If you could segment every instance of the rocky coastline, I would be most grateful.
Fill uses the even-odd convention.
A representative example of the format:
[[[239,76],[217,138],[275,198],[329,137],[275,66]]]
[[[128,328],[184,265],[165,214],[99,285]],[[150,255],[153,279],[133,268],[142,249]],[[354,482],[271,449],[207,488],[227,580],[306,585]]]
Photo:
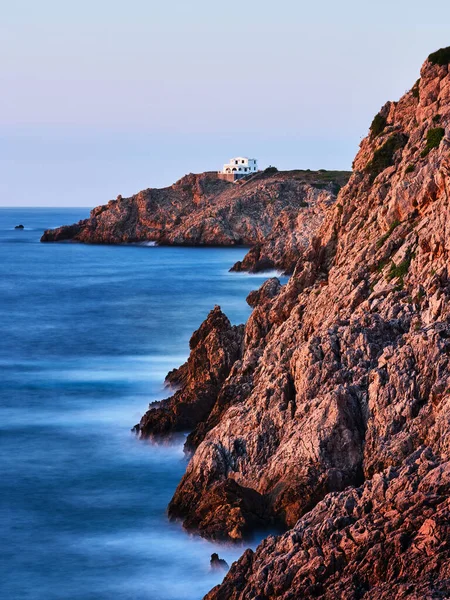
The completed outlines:
[[[303,228],[295,216],[283,215],[264,240],[253,237],[251,256],[235,269],[248,268],[260,261],[293,273],[286,286],[273,277],[247,298],[253,311],[246,325],[233,326],[217,306],[191,339],[188,363],[171,373],[168,383],[178,388],[172,397],[149,409],[136,429],[143,439],[190,429],[186,447],[192,457],[169,506],[169,516],[182,519],[186,528],[209,538],[235,542],[263,524],[281,525],[287,533],[265,539],[254,553],[249,550],[233,565],[223,582],[206,596],[207,600],[264,600],[301,598],[386,599],[448,598],[450,594],[450,98],[450,48],[431,54],[422,67],[420,80],[397,102],[388,102],[375,117],[354,161],[352,176],[299,245],[282,243],[276,230]]]
[[[325,213],[335,201],[338,191],[349,179],[351,173],[335,171],[278,171],[272,168],[233,183],[219,179],[213,172],[187,175],[168,188],[144,190],[129,198],[119,198],[92,210],[89,218],[75,224],[44,231],[41,242],[70,241],[101,244],[151,243],[162,245],[208,246],[249,246],[253,248],[243,261],[234,266],[234,270],[260,271],[275,268],[292,273],[296,254],[305,248],[323,221]]]

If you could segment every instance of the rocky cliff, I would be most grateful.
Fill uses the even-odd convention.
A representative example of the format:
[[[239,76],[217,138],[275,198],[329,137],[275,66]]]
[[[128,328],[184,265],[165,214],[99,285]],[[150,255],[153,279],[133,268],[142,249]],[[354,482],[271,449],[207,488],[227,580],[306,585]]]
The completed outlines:
[[[202,416],[195,415],[189,449],[196,449],[169,506],[169,513],[206,537],[236,540],[261,523],[280,523],[291,530],[281,537],[270,537],[253,553],[248,551],[207,599],[344,598],[447,598],[450,593],[449,471],[450,449],[450,291],[449,272],[450,238],[450,53],[450,48],[431,55],[422,67],[420,80],[397,102],[388,102],[376,117],[354,161],[354,173],[306,248],[300,251],[292,277],[284,287],[274,278],[248,297],[253,311],[239,338],[214,335],[223,358],[237,355],[236,361],[223,359],[225,379],[217,385]],[[201,367],[215,373],[206,360]]]
[[[209,416],[224,382],[228,376],[232,367],[241,354],[244,326],[232,326],[226,317],[217,305],[202,325],[193,335],[190,341],[190,355],[188,361],[178,369],[171,371],[166,379],[166,386],[179,388],[173,396],[160,402],[153,403],[138,425],[135,426],[135,431],[142,437],[156,438],[176,432],[191,430]]]
[[[323,171],[319,172],[301,171],[278,172],[273,168],[234,183],[220,180],[215,173],[191,174],[184,177],[172,186],[162,189],[147,189],[129,198],[119,197],[105,205],[93,209],[89,218],[76,224],[46,231],[40,240],[44,242],[71,240],[80,242],[112,244],[150,242],[173,245],[262,245],[270,235],[270,244],[274,243],[274,234],[284,237],[279,246],[284,248],[284,239],[294,252],[297,246],[304,247],[322,222],[324,213],[335,200],[338,190],[348,179],[349,173]],[[268,249],[269,260],[249,261],[249,267],[258,269],[273,265],[274,250]],[[287,237],[286,225],[293,229]],[[282,254],[278,248],[276,252],[278,257]]]

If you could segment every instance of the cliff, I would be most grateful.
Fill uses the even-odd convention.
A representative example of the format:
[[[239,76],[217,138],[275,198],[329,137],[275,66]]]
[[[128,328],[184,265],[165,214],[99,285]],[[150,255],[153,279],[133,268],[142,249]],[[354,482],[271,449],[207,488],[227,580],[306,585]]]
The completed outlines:
[[[270,537],[253,553],[249,551],[232,567],[223,584],[208,594],[207,599],[344,598],[446,598],[450,589],[449,473],[450,447],[450,293],[449,270],[450,236],[450,53],[450,48],[431,55],[422,67],[420,80],[397,102],[388,102],[376,117],[354,161],[354,173],[307,246],[299,252],[292,277],[284,287],[274,278],[247,298],[253,309],[238,344],[224,336],[216,338],[222,354],[238,353],[233,365],[226,360],[225,379],[216,387],[203,416],[193,418],[189,448],[195,452],[169,506],[169,514],[204,536],[235,541],[262,522],[282,524],[289,531],[281,537]],[[209,369],[206,359],[201,368]]]
[[[121,197],[91,211],[90,217],[76,224],[46,231],[41,238],[42,242],[70,240],[88,243],[114,244],[148,242],[170,245],[262,245],[274,230],[283,233],[282,223],[291,223],[294,228],[299,221],[299,232],[292,234],[293,243],[305,245],[322,221],[324,212],[335,200],[338,189],[348,180],[349,173],[299,171],[277,172],[270,169],[234,183],[219,180],[215,173],[191,174],[184,177],[170,187],[162,189],[147,189],[129,198]]]

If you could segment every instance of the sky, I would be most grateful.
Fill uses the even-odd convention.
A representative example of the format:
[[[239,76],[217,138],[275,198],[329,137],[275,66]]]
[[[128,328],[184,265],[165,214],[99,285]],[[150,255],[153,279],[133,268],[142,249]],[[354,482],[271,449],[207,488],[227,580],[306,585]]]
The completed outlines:
[[[260,167],[348,169],[374,115],[387,100],[396,100],[417,81],[421,65],[431,51],[450,44],[450,2],[446,0],[379,0],[375,3],[361,0],[297,0],[222,2],[211,0],[79,0],[70,3],[59,0],[16,0],[2,5],[0,25],[0,206],[97,206],[120,194],[126,197],[144,188],[168,186],[186,173],[220,169],[231,156],[257,157]]]

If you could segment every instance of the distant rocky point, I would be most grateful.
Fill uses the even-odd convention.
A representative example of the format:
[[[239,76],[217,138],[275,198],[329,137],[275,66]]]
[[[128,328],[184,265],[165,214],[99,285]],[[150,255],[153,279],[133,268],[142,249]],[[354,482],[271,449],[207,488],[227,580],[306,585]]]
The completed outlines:
[[[351,173],[336,171],[280,171],[271,168],[249,176],[236,182],[229,182],[219,178],[217,173],[210,172],[187,175],[171,186],[163,189],[146,189],[129,198],[119,198],[92,210],[89,218],[75,224],[45,231],[41,239],[42,243],[70,240],[78,242],[102,244],[145,243],[152,242],[160,245],[213,246],[251,246],[252,250],[242,262],[234,266],[235,270],[257,270],[276,268],[291,272],[300,251],[305,247],[322,222],[326,211],[335,202],[338,191],[347,183]]]

